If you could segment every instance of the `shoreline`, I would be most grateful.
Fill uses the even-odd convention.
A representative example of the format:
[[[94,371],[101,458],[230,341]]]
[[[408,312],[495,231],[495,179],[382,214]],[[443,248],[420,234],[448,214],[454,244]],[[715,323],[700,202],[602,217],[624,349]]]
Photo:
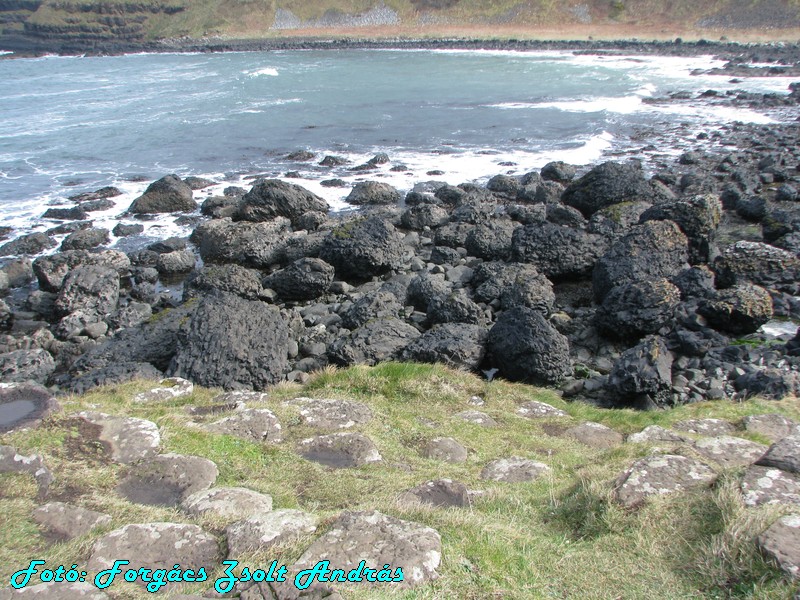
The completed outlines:
[[[138,53],[176,53],[259,52],[298,50],[389,49],[394,50],[410,49],[543,51],[552,50],[586,52],[629,52],[670,56],[694,56],[706,54],[734,58],[749,50],[757,49],[768,53],[767,60],[781,61],[797,55],[798,44],[787,41],[714,41],[703,38],[684,40],[677,36],[666,39],[610,38],[600,39],[573,37],[534,38],[481,36],[471,37],[451,36],[434,37],[360,36],[357,30],[351,32],[331,31],[326,36],[323,32],[302,30],[282,37],[253,38],[218,37],[169,39],[135,42],[112,42],[97,40],[76,45],[68,41],[41,41],[21,36],[5,36],[0,39],[0,49],[14,53],[0,56],[4,59],[37,57],[52,54],[67,56],[108,56]]]

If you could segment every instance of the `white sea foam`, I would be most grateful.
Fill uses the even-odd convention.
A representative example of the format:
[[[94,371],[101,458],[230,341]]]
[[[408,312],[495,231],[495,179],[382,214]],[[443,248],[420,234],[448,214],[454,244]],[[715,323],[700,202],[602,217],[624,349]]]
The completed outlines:
[[[262,76],[271,76],[275,77],[280,75],[277,69],[272,67],[265,67],[255,70],[246,72],[247,76],[251,78]]]

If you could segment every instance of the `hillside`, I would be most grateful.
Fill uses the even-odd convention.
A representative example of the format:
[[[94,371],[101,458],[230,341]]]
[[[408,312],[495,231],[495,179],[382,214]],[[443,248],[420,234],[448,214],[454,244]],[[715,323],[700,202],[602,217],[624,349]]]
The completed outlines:
[[[800,3],[796,0],[717,0],[701,3],[684,0],[569,0],[561,3],[550,0],[497,0],[489,3],[476,0],[323,0],[319,2],[295,0],[0,0],[0,41],[5,48],[25,47],[25,43],[58,49],[82,48],[87,50],[108,48],[116,44],[136,46],[163,39],[216,37],[258,39],[303,35],[378,37],[443,37],[447,36],[549,38],[638,37],[667,39],[679,34],[689,38],[725,36],[732,39],[794,39],[800,23]]]

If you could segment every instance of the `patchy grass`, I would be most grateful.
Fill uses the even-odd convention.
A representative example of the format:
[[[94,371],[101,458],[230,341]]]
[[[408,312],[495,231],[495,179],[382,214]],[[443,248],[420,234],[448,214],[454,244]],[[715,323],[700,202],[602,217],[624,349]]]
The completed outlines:
[[[30,476],[0,474],[0,510],[5,516],[0,532],[0,578],[6,583],[11,573],[39,557],[51,564],[85,565],[97,537],[125,524],[159,521],[193,522],[178,510],[134,505],[114,492],[122,467],[109,462],[72,415],[81,409],[150,419],[159,425],[163,451],[205,456],[219,465],[218,485],[242,486],[273,495],[275,508],[300,508],[320,516],[322,532],[342,510],[376,510],[431,526],[441,533],[444,551],[439,579],[413,591],[361,588],[346,591],[349,599],[613,598],[718,599],[791,598],[792,588],[778,570],[758,554],[752,539],[783,511],[775,508],[744,508],[738,490],[739,471],[726,471],[712,491],[654,499],[637,511],[627,511],[613,501],[613,480],[634,461],[652,451],[646,444],[632,444],[609,450],[592,449],[559,434],[568,427],[591,419],[627,434],[653,424],[669,427],[678,420],[713,417],[739,422],[745,415],[778,412],[800,421],[798,400],[700,403],[657,413],[601,409],[581,403],[567,403],[551,391],[497,380],[491,382],[437,365],[386,363],[372,368],[328,369],[314,375],[306,385],[284,384],[273,387],[262,407],[274,410],[284,427],[286,441],[272,446],[209,433],[199,425],[227,415],[191,416],[187,406],[211,407],[219,391],[197,388],[193,395],[160,403],[133,403],[133,396],[154,386],[152,382],[134,382],[62,399],[64,411],[46,420],[39,429],[3,435],[0,443],[16,446],[23,453],[41,452],[56,476],[48,500],[60,500],[112,514],[113,523],[84,537],[54,544],[31,520],[37,489]],[[300,420],[298,409],[281,402],[300,396],[357,400],[370,406],[376,418],[359,429],[376,442],[384,462],[355,469],[334,470],[302,459],[293,450],[299,441],[315,433]],[[428,479],[452,478],[485,493],[467,509],[444,509],[398,505],[398,494]],[[478,475],[487,461],[514,455],[547,463],[552,471],[534,483],[510,484],[482,481]],[[452,465],[424,458],[419,451],[432,437],[453,436],[470,450],[466,463]],[[309,538],[241,558],[241,564],[256,567],[273,561],[292,563],[309,543]],[[547,402],[570,413],[570,419],[528,420],[515,414],[517,406],[532,399]],[[453,418],[456,413],[476,408],[493,416],[498,427],[488,429]],[[223,540],[226,521],[205,516],[194,521]],[[111,592],[121,599],[151,597],[137,587],[115,584]],[[183,593],[203,593],[209,585],[185,586]],[[468,402],[474,395],[484,400],[485,406],[475,407]],[[687,446],[676,451],[692,453]]]

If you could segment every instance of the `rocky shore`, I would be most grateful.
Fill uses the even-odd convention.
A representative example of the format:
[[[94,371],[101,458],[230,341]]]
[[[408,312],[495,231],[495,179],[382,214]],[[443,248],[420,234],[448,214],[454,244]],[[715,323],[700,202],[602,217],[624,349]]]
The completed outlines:
[[[421,184],[404,196],[386,183],[369,180],[356,184],[347,200],[358,211],[332,214],[323,199],[297,185],[274,179],[256,179],[251,189],[227,188],[224,195],[194,199],[215,182],[169,175],[153,183],[128,209],[128,216],[143,219],[165,212],[197,224],[189,239],[170,238],[129,253],[107,248],[109,231],[92,227],[88,214],[118,192],[107,188],[73,197],[74,208],[47,210],[46,217],[64,222],[48,232],[23,235],[1,246],[0,286],[7,297],[0,304],[0,371],[4,382],[34,381],[63,391],[82,392],[96,386],[143,377],[179,376],[208,387],[261,390],[284,379],[301,381],[326,365],[374,364],[390,360],[436,362],[514,380],[559,387],[565,395],[608,406],[665,407],[703,400],[737,399],[752,395],[780,398],[800,390],[800,336],[775,339],[758,331],[768,320],[800,318],[800,229],[798,125],[732,125],[688,141],[695,150],[644,167],[634,160],[611,161],[589,168],[556,162],[520,177],[497,175],[486,186]],[[720,96],[720,102],[794,108],[799,97],[796,89],[789,95]],[[379,154],[359,168],[365,174],[392,159]],[[120,223],[114,236],[137,236],[140,226]],[[58,245],[52,235],[68,233],[55,254],[33,257]],[[180,298],[162,290],[182,281]],[[308,157],[325,165],[336,164],[336,157]]]

